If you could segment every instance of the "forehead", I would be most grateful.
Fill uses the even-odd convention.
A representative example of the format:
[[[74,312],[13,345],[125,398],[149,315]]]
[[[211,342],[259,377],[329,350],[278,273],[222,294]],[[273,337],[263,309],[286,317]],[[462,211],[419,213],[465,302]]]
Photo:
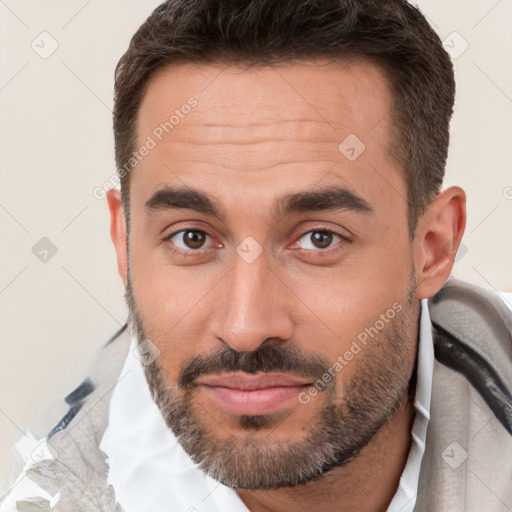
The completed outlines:
[[[151,141],[151,149],[137,164],[131,176],[130,194],[146,198],[163,184],[196,185],[210,190],[241,187],[248,195],[251,189],[258,193],[272,185],[273,190],[311,186],[324,176],[356,190],[362,195],[381,194],[381,200],[397,200],[396,189],[403,197],[405,193],[405,183],[396,163],[389,153],[393,96],[381,68],[368,60],[348,61],[315,61],[245,68],[225,65],[187,64],[172,65],[159,70],[150,80],[138,112],[136,150]],[[378,176],[390,183],[389,198],[384,194]]]
[[[251,135],[257,136],[263,127],[268,134],[273,129],[276,134],[283,128],[275,125],[293,123],[299,120],[315,123],[317,129],[326,134],[340,136],[345,129],[363,134],[373,129],[391,109],[392,97],[383,73],[372,61],[359,59],[348,61],[330,61],[320,60],[244,68],[219,64],[213,65],[182,64],[169,66],[158,71],[150,80],[139,109],[138,124],[139,132],[146,133],[153,130],[155,121],[165,121],[192,96],[199,101],[190,120],[180,120],[181,130],[173,130],[176,137],[185,126],[201,125],[202,131],[211,133],[212,140],[218,140],[213,136],[221,134],[217,128],[223,125],[227,128],[235,127],[240,138]]]

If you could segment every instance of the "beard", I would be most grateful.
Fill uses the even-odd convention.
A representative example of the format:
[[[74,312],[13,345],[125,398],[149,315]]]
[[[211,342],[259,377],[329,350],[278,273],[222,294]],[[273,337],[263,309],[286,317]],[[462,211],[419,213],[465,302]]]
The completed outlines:
[[[341,393],[336,378],[332,378],[319,392],[323,398],[323,403],[312,417],[301,441],[272,439],[272,433],[289,413],[281,411],[263,415],[242,415],[237,417],[239,433],[218,439],[203,421],[208,413],[193,400],[198,387],[196,380],[202,376],[232,372],[270,372],[289,373],[310,378],[312,382],[319,382],[333,365],[332,361],[318,355],[306,354],[288,345],[261,345],[252,352],[238,352],[228,346],[207,355],[198,355],[185,361],[175,385],[168,384],[168,374],[157,358],[150,364],[143,366],[151,394],[166,424],[189,456],[206,474],[232,489],[264,490],[292,487],[319,479],[335,468],[344,466],[355,459],[381,429],[411,397],[416,372],[411,370],[416,352],[416,336],[419,318],[419,302],[415,297],[416,277],[413,271],[408,292],[402,303],[403,307],[366,345],[350,364],[356,364],[356,371],[350,381],[345,383]],[[138,312],[131,283],[128,279],[126,298],[130,313],[130,324],[136,333],[139,344],[147,339],[144,327],[145,322]]]

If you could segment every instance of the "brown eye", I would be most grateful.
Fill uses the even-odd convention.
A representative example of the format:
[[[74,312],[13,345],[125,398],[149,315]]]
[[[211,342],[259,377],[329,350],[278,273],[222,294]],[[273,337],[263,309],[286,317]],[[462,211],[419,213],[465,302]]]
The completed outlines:
[[[335,239],[336,238],[341,241],[345,238],[340,235],[329,231],[311,231],[304,234],[299,240],[300,247],[303,249],[308,249],[312,250],[329,248]]]
[[[167,240],[171,241],[174,245],[180,249],[186,249],[195,250],[202,249],[207,237],[210,235],[202,231],[198,230],[181,230],[167,237]]]
[[[332,237],[333,238],[331,233],[319,232],[313,232],[311,239],[313,241],[314,245],[318,247],[319,248],[325,248],[329,246],[332,241]]]
[[[185,231],[183,238],[184,243],[191,249],[200,249],[203,244],[206,238],[204,232],[194,231]]]

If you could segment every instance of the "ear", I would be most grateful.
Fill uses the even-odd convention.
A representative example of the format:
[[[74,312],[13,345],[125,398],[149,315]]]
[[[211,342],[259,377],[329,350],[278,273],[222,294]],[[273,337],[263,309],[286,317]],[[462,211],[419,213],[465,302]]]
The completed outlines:
[[[125,286],[127,285],[127,254],[126,231],[126,224],[120,191],[116,189],[112,189],[107,192],[107,199],[110,215],[110,232],[117,256],[118,270]]]
[[[415,235],[415,263],[417,275],[417,284],[416,293],[418,299],[429,298],[436,294],[442,287],[449,277],[452,270],[456,254],[465,230],[466,220],[466,194],[460,187],[450,187],[439,194],[419,220]]]

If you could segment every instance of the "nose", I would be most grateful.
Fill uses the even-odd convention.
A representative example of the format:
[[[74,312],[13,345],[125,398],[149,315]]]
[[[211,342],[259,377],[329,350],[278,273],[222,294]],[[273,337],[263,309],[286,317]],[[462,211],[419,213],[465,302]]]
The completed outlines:
[[[269,267],[263,253],[254,261],[249,263],[236,256],[233,268],[226,276],[218,289],[220,291],[212,323],[213,335],[237,351],[253,351],[265,343],[282,343],[292,338],[293,330],[293,323],[288,305],[293,294]]]

